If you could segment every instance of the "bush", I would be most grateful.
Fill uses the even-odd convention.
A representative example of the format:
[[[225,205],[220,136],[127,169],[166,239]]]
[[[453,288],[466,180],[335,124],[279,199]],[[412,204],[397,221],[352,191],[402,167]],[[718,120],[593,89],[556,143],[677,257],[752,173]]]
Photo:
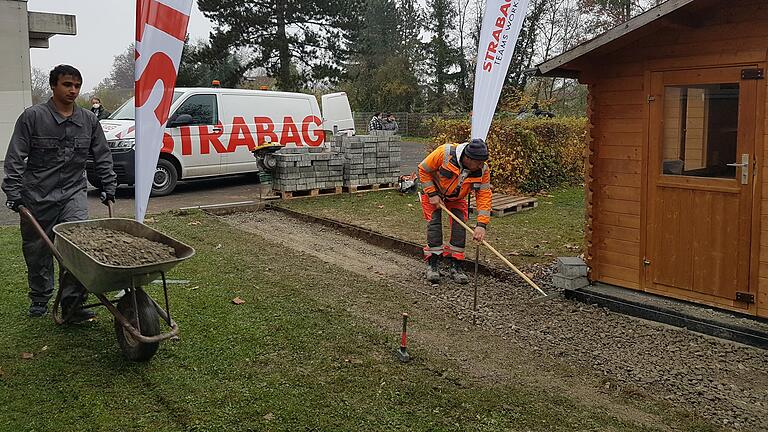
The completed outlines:
[[[489,164],[491,168],[492,182],[495,190],[518,190],[529,193],[534,193],[558,186],[577,183],[584,180],[584,157],[588,134],[587,120],[583,118],[532,119],[520,120],[505,118],[495,118],[492,124],[487,139],[490,156]],[[435,146],[450,143],[465,142],[470,135],[470,122],[466,120],[437,120],[433,124]]]

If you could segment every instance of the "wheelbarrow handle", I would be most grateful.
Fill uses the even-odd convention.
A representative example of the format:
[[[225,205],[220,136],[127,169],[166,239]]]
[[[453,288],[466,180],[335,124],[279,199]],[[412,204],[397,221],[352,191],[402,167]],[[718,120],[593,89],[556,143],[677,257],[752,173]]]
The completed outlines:
[[[107,201],[108,212],[109,218],[113,218],[113,202],[111,201]]]
[[[33,228],[44,241],[61,266],[63,265],[63,261],[62,257],[51,240],[46,233],[34,216],[24,205],[19,207],[19,212],[22,217],[26,218],[29,223],[32,224]]]

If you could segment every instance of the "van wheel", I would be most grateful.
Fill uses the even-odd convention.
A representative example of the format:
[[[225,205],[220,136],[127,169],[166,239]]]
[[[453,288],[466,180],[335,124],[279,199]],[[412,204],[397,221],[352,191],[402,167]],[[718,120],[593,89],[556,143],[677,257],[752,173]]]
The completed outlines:
[[[178,173],[176,168],[173,163],[165,159],[160,159],[157,165],[153,180],[151,195],[156,197],[169,195],[175,188],[178,178]]]

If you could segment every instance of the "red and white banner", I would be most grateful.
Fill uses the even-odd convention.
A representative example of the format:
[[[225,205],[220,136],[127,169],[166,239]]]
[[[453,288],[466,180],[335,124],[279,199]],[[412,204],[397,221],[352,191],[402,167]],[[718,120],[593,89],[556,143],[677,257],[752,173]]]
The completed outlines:
[[[496,108],[520,31],[528,10],[529,0],[487,0],[484,15],[479,42],[474,89],[471,138],[486,139]]]
[[[160,151],[163,145],[163,133],[169,114],[176,79],[187,30],[193,0],[137,0],[135,59],[135,103],[136,111],[135,122],[136,130],[135,153],[135,219],[142,223],[146,212],[150,193]]]

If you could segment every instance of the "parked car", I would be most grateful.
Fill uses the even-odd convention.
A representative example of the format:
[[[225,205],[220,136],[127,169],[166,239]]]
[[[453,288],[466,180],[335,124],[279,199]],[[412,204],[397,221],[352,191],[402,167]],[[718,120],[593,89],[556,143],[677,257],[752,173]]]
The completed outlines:
[[[153,181],[152,196],[162,196],[172,193],[178,181],[200,178],[253,172],[258,170],[257,161],[251,153],[254,147],[267,142],[275,142],[287,147],[324,146],[326,132],[331,131],[353,135],[355,131],[351,110],[345,93],[335,93],[322,96],[322,113],[314,95],[298,93],[218,88],[178,88],[174,91],[170,113],[163,139],[163,144]],[[135,112],[134,101],[132,97],[108,118],[101,121],[113,158],[119,184],[134,185]],[[91,160],[87,162],[87,176],[90,183],[97,187],[99,183]]]

